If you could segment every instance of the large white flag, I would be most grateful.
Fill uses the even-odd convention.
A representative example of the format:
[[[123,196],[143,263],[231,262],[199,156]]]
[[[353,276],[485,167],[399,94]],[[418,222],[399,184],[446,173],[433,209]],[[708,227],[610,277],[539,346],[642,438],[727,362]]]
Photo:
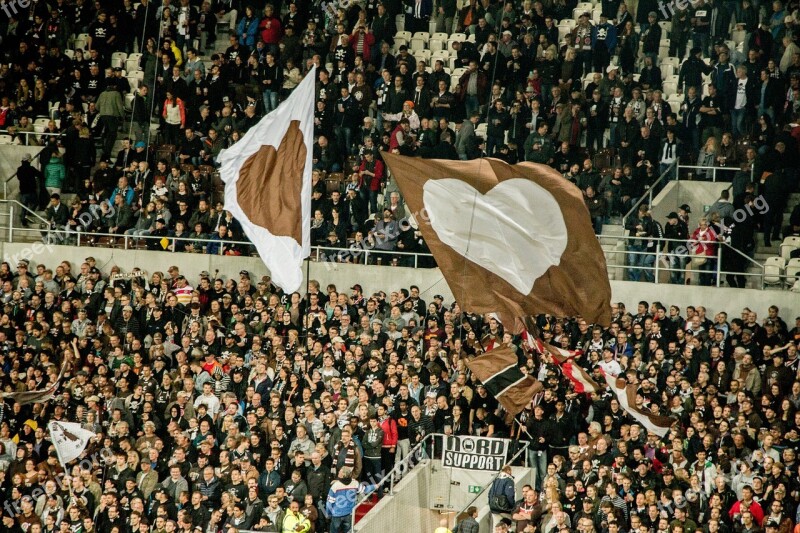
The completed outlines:
[[[84,429],[79,423],[51,421],[48,425],[51,441],[54,445],[60,462],[64,466],[74,459],[78,458],[85,449],[89,442],[96,434],[94,432]]]
[[[225,182],[225,207],[241,224],[245,233],[256,247],[260,256],[270,271],[273,282],[287,292],[299,290],[303,280],[302,261],[310,255],[311,185],[316,68],[312,68],[290,97],[249,130],[236,144],[219,155],[221,179]]]

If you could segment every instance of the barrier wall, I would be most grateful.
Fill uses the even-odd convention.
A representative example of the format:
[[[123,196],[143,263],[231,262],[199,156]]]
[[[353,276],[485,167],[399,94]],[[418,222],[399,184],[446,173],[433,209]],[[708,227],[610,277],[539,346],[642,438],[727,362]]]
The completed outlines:
[[[25,146],[9,144],[0,145],[0,196],[4,191],[2,184],[10,177],[14,175],[21,162],[24,155],[29,154],[33,157],[43,148],[40,146]],[[8,194],[7,199],[18,199],[19,184],[16,178],[8,182],[7,186]],[[38,168],[38,161],[33,164]]]
[[[238,257],[129,250],[20,243],[2,243],[1,254],[3,259],[13,263],[22,258],[30,259],[33,267],[40,262],[52,267],[64,260],[71,262],[75,273],[86,256],[91,255],[95,257],[100,268],[107,273],[114,264],[126,272],[137,266],[149,273],[158,270],[166,272],[170,265],[177,265],[189,280],[195,280],[204,269],[213,275],[217,269],[222,277],[236,276],[241,269],[250,270],[253,280],[269,273],[258,257]],[[737,317],[743,307],[747,306],[758,313],[759,318],[766,316],[768,307],[774,304],[780,308],[782,318],[791,324],[800,313],[800,298],[797,293],[781,290],[740,289],[643,283],[623,281],[611,281],[613,301],[622,301],[633,312],[640,300],[659,301],[666,305],[675,304],[684,309],[688,305],[704,305],[709,316],[719,311],[727,311],[730,318]],[[347,291],[356,283],[361,284],[366,295],[381,290],[388,292],[417,284],[424,300],[430,301],[435,294],[442,294],[446,301],[452,301],[452,294],[438,269],[418,269],[398,267],[319,263],[310,262],[310,277],[319,281],[324,291],[326,284],[334,283],[340,291]]]

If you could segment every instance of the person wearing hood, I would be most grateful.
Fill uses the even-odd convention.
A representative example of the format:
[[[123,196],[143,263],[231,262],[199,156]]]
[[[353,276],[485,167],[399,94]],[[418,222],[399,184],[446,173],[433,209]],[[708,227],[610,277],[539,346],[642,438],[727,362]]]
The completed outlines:
[[[66,178],[66,170],[60,154],[53,153],[50,157],[44,169],[45,187],[50,195],[56,194],[60,194],[62,188]]]
[[[39,183],[43,181],[43,176],[42,172],[31,165],[32,158],[30,154],[26,154],[23,158],[20,165],[17,170],[16,174],[19,182],[19,188],[20,200],[23,205],[31,211],[35,211],[38,207],[38,197]],[[26,216],[23,211],[21,214],[21,225],[26,228],[28,224]]]

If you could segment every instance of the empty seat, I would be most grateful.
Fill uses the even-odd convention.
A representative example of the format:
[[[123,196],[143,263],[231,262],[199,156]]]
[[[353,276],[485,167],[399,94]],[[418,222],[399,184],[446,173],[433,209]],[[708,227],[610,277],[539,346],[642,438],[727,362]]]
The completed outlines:
[[[400,39],[405,39],[405,42],[409,42],[411,40],[412,36],[411,32],[407,31],[397,31],[395,35],[395,39],[401,38]]]
[[[432,39],[428,42],[428,46],[430,50],[434,52],[438,52],[444,49],[445,43],[445,41],[437,39]]]
[[[678,58],[676,57],[667,57],[667,58],[661,60],[661,66],[662,70],[665,65],[669,65],[672,66],[675,71],[679,71],[680,62]]]
[[[669,98],[669,96],[677,94],[677,82],[669,81],[665,81],[663,84],[663,94]]]
[[[412,38],[410,42],[410,47],[414,54],[418,52],[426,49],[427,43],[421,39],[416,38]]]
[[[412,39],[420,39],[427,43],[430,39],[431,37],[430,33],[426,32],[415,32],[412,37]]]
[[[455,40],[460,41],[462,42],[467,40],[467,38],[466,34],[458,32],[454,33],[450,36],[449,40]]]
[[[764,266],[764,270],[763,281],[765,285],[775,286],[783,284],[783,277],[786,263],[781,256],[773,256],[766,259]]]
[[[0,144],[11,144],[12,142],[12,136],[4,134],[0,134]]]
[[[449,37],[449,34],[445,32],[436,32],[431,35],[431,39],[434,39],[442,41],[447,41]]]

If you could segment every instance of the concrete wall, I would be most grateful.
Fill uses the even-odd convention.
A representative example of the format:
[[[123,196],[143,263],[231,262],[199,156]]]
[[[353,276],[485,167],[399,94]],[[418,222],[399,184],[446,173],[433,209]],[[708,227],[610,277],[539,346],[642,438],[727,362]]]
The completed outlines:
[[[711,205],[719,198],[721,191],[730,187],[730,183],[719,182],[685,181],[671,181],[659,194],[653,201],[652,212],[654,220],[658,221],[663,225],[669,212],[676,211],[679,206],[687,203],[691,208],[692,212],[690,216],[690,232],[697,228],[697,222],[704,212],[704,207]]]
[[[33,157],[43,148],[39,146],[0,145],[0,196],[4,191],[3,187],[6,180],[14,174],[19,166],[24,155],[29,154]],[[13,179],[7,184],[8,194],[8,199],[17,199],[19,188],[17,179]],[[38,167],[38,160],[33,164]]]
[[[239,270],[246,269],[257,278],[268,273],[263,263],[258,257],[230,257],[85,247],[32,245],[28,243],[0,243],[0,251],[3,259],[12,262],[24,257],[29,258],[34,266],[41,262],[51,267],[63,260],[70,261],[76,271],[87,255],[95,256],[100,268],[107,273],[113,265],[118,265],[126,272],[137,266],[148,272],[159,270],[165,273],[170,265],[178,265],[189,280],[196,280],[201,271],[206,270],[212,274],[218,269],[220,276],[235,276]],[[800,299],[796,293],[778,290],[739,289],[642,283],[623,281],[611,281],[613,301],[623,301],[630,310],[641,300],[654,301],[679,305],[682,309],[689,305],[705,305],[710,315],[723,310],[737,317],[742,307],[748,306],[763,317],[770,305],[778,305],[783,319],[790,321],[800,314]],[[367,294],[382,290],[388,292],[414,284],[420,287],[423,299],[431,300],[434,294],[442,294],[447,302],[452,301],[452,294],[438,269],[420,269],[320,263],[310,262],[310,277],[319,281],[324,288],[327,283],[334,283],[339,290],[347,290],[355,283],[361,284]]]

